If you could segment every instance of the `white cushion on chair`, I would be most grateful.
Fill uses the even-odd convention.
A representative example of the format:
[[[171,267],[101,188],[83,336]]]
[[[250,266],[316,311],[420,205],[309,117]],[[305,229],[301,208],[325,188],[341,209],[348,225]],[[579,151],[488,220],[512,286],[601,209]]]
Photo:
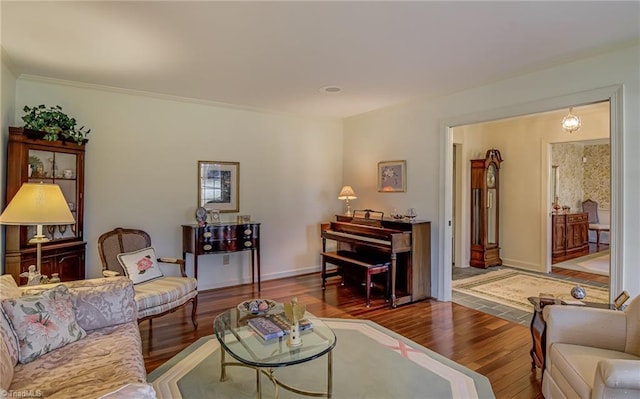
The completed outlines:
[[[138,319],[161,313],[181,305],[197,295],[197,279],[189,277],[163,277],[161,278],[146,282],[135,286],[135,298],[138,309]]]
[[[138,284],[164,276],[158,265],[154,249],[151,246],[140,250],[127,253],[121,253],[116,256],[128,277],[132,280],[133,284]]]
[[[609,231],[610,227],[610,225],[600,224],[589,224],[589,226],[588,228],[592,230],[604,230]]]

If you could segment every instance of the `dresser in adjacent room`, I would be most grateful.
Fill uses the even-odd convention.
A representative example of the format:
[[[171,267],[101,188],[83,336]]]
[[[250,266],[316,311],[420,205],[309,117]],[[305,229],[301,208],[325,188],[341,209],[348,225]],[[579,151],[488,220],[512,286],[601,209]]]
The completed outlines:
[[[588,233],[588,213],[552,213],[552,263],[556,263],[589,254]]]

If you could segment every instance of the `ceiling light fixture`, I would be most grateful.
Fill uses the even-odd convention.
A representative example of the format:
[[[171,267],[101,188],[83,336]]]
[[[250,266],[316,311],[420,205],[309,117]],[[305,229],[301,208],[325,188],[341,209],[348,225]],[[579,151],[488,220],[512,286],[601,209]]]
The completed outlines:
[[[325,93],[330,94],[334,94],[338,93],[342,91],[342,88],[341,88],[337,86],[329,85],[330,86],[325,86],[320,88],[319,91]]]
[[[575,131],[579,130],[581,126],[581,121],[579,117],[572,114],[572,108],[569,109],[569,114],[563,118],[563,119],[561,123],[562,128],[569,133],[573,133]]]

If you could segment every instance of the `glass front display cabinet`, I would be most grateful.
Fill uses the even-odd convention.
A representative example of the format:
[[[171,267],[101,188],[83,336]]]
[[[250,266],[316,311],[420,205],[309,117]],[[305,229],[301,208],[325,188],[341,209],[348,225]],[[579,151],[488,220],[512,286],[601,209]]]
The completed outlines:
[[[84,182],[84,171],[85,143],[79,144],[73,141],[49,141],[42,138],[45,133],[21,128],[10,127],[9,131],[6,200],[7,205],[23,184],[41,182],[59,185],[76,224],[68,225],[43,225],[43,233],[50,241],[42,245],[42,254],[41,273],[50,277],[56,272],[62,281],[85,279],[85,250],[86,244],[83,240]],[[5,259],[6,273],[11,274],[19,284],[25,284],[28,279],[19,275],[27,271],[30,265],[36,265],[36,245],[29,242],[36,233],[36,226],[6,226]]]

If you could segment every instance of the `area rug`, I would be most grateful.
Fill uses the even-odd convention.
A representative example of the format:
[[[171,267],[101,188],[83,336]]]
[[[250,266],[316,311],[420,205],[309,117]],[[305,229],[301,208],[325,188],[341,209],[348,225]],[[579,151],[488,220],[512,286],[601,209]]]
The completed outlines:
[[[572,299],[570,293],[572,288],[576,286],[576,283],[536,274],[506,269],[502,269],[477,276],[453,281],[452,286],[453,290],[525,311],[530,312],[533,307],[527,298],[533,296],[537,296],[541,293],[551,294],[560,299]],[[609,303],[608,289],[588,284],[580,284],[585,290],[587,294],[585,301],[601,303]]]
[[[600,252],[594,253],[584,256],[553,264],[554,267],[596,274],[601,275],[609,276],[610,264],[610,250],[606,250]]]
[[[607,252],[598,256],[591,258],[587,258],[583,260],[577,261],[576,264],[588,270],[588,272],[604,275],[609,275],[610,263],[610,255],[608,250]]]
[[[494,394],[487,378],[375,323],[366,320],[322,319],[336,333],[337,343],[333,351],[333,399],[370,398],[374,399],[401,398],[441,399],[448,398],[495,398]],[[148,379],[153,385],[158,398],[187,399],[212,398],[256,398],[255,371],[242,367],[227,368],[227,380],[220,383],[220,346],[215,336],[211,335],[200,339],[148,375]],[[309,390],[326,391],[327,361],[324,356],[310,362],[278,369],[275,374],[285,382]],[[263,398],[273,398],[274,391],[271,383],[263,375],[262,388]],[[280,388],[279,398],[300,398],[300,396]]]

